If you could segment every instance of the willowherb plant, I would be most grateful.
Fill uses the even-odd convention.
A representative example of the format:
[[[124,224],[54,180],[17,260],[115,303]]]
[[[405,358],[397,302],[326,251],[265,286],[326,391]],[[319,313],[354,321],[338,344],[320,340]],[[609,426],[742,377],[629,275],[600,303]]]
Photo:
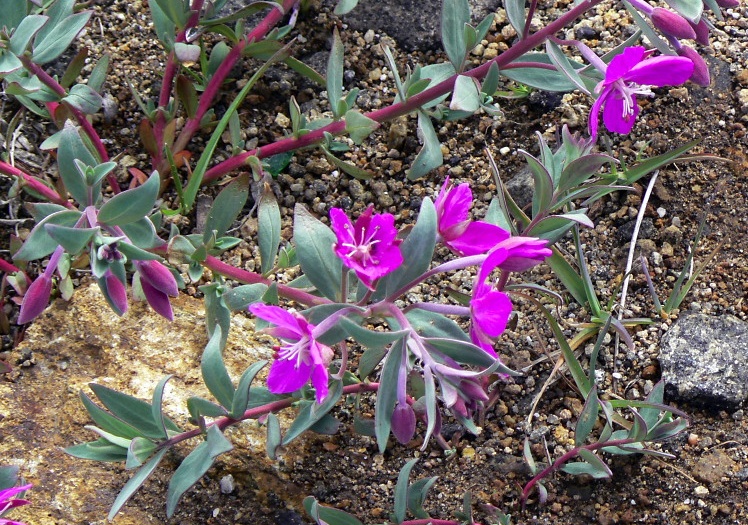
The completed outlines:
[[[130,189],[122,189],[113,173],[117,165],[88,117],[100,110],[109,58],[101,57],[85,83],[77,83],[87,52],[77,54],[61,78],[52,77],[43,67],[63,54],[90,19],[90,11],[75,11],[75,0],[57,0],[43,6],[27,0],[5,0],[0,45],[0,74],[7,96],[60,128],[40,146],[56,152],[60,185],[17,168],[8,156],[0,160],[0,173],[14,177],[17,188],[46,201],[27,206],[37,224],[13,258],[17,265],[49,258],[45,270],[30,284],[19,267],[3,262],[9,283],[24,296],[18,323],[29,322],[45,309],[55,284],[65,298],[72,293],[72,262],[86,260],[111,308],[121,316],[128,308],[127,286],[166,319],[173,317],[170,302],[185,281],[170,265],[187,264],[187,277],[196,283],[210,269],[214,281],[199,288],[205,297],[208,341],[201,362],[203,378],[214,399],[189,398],[190,431],[165,417],[161,404],[168,377],[159,382],[149,403],[97,384],[90,387],[103,408],[81,393],[99,439],[67,448],[73,456],[100,461],[122,461],[136,472],[115,500],[109,517],[116,514],[174,446],[194,437],[202,439],[173,474],[167,493],[167,515],[171,515],[181,497],[232,444],[222,431],[252,418],[266,425],[269,456],[307,430],[335,432],[339,424],[331,411],[344,396],[375,394],[375,418],[357,426],[371,430],[383,452],[391,434],[401,443],[409,443],[422,423],[425,449],[433,436],[442,447],[441,422],[446,413],[477,434],[473,417],[496,401],[490,386],[516,373],[504,366],[494,349],[512,312],[512,294],[535,302],[553,330],[575,384],[587,401],[576,429],[576,446],[544,469],[537,468],[530,452],[524,454],[535,475],[521,495],[523,503],[535,487],[543,498],[542,478],[557,470],[603,477],[612,475],[599,453],[653,453],[644,443],[665,440],[687,427],[682,413],[663,404],[660,386],[644,401],[610,401],[598,396],[594,371],[603,334],[612,327],[631,345],[625,325],[599,304],[581,249],[577,249],[578,272],[553,245],[569,233],[594,225],[585,212],[592,202],[629,185],[693,147],[693,143],[618,171],[616,157],[594,152],[600,121],[609,132],[630,133],[639,112],[637,97],[654,96],[650,88],[687,82],[709,85],[709,72],[698,52],[681,41],[708,42],[711,27],[700,0],[681,0],[668,9],[637,1],[623,2],[640,30],[602,57],[579,41],[557,39],[557,33],[602,1],[576,2],[549,24],[531,32],[537,1],[506,0],[504,9],[519,38],[509,49],[474,69],[466,70],[467,56],[492,28],[493,14],[472,27],[468,0],[443,0],[441,27],[447,61],[399,72],[391,49],[385,50],[397,93],[391,106],[365,113],[356,108],[358,89],[343,92],[344,39],[334,31],[326,79],[293,57],[289,40],[299,11],[298,1],[254,2],[230,15],[219,15],[226,1],[149,0],[155,32],[167,55],[161,90],[153,101],[133,94],[144,114],[138,133],[150,160],[149,175],[133,167]],[[327,226],[300,204],[294,211],[292,245],[281,239],[281,213],[269,181],[287,166],[292,152],[316,145],[333,166],[357,178],[373,176],[335,155],[363,142],[385,121],[415,113],[421,149],[408,170],[407,179],[421,178],[444,162],[433,122],[464,118],[481,111],[497,116],[501,77],[535,89],[584,92],[594,97],[586,139],[563,128],[555,152],[540,135],[538,157],[521,150],[536,184],[531,205],[523,210],[503,188],[496,172],[498,192],[484,221],[470,218],[471,186],[445,181],[435,200],[425,198],[413,228],[399,231],[394,216],[369,206],[355,218],[334,207]],[[310,120],[293,97],[289,100],[290,136],[247,151],[240,135],[239,107],[266,70],[279,62],[326,88],[331,117]],[[230,378],[222,358],[233,312],[250,310],[259,328],[279,340],[265,387],[252,384],[265,362],[253,363],[237,380]],[[592,311],[590,323],[576,340],[566,341],[558,321],[533,292],[560,299],[562,294],[523,281],[522,273],[546,261],[571,296]],[[252,192],[256,204],[261,272],[251,272],[223,263],[218,256],[240,242],[227,234]],[[230,179],[215,199],[203,232],[182,235],[175,226],[165,232],[163,216],[192,211],[200,187],[222,178]],[[458,290],[439,302],[419,302],[410,291],[423,283],[468,267],[476,272],[469,294]],[[421,506],[434,479],[408,484],[410,461],[398,480],[393,521],[405,524],[407,511],[420,520],[429,518]],[[235,65],[246,56],[262,60],[219,120],[211,109]],[[318,523],[360,523],[357,519],[308,499],[306,509]],[[600,331],[587,374],[572,348]],[[190,141],[198,132],[210,130],[210,138],[194,166],[190,165]],[[214,163],[214,153],[226,129],[232,145],[230,158]],[[178,197],[178,210],[167,210],[158,199],[170,183]],[[277,271],[299,267],[299,277],[285,286],[271,279]],[[294,424],[282,431],[275,412],[295,407]],[[736,0],[704,1],[717,17]],[[350,12],[357,0],[340,0],[335,13]],[[247,15],[265,13],[253,29],[245,28]],[[574,48],[588,64],[569,59],[562,48]],[[459,520],[472,524],[469,495]],[[440,244],[453,255],[443,261],[435,252]],[[602,415],[602,431],[592,440],[592,429]],[[636,45],[643,34],[655,49]],[[498,522],[508,523],[508,515],[493,513]]]

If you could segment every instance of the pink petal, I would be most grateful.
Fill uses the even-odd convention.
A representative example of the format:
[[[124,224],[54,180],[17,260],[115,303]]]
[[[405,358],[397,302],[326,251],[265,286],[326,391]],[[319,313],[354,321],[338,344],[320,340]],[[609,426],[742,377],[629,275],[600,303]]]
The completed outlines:
[[[633,67],[624,77],[625,82],[633,82],[642,85],[651,85],[660,87],[668,85],[679,85],[687,81],[693,72],[694,66],[692,61],[685,57],[673,56],[659,56],[642,61]]]
[[[351,232],[354,230],[350,220],[343,210],[338,208],[332,208],[329,214],[331,225],[331,227],[337,238],[339,246],[343,242],[349,242],[354,240],[351,237]]]
[[[472,203],[473,196],[468,183],[464,183],[448,190],[443,203],[443,208],[438,216],[438,231],[446,238],[448,238],[448,231],[456,226],[460,227],[463,223],[469,219],[469,210]]]
[[[270,392],[277,394],[290,393],[297,391],[305,385],[309,379],[312,372],[312,363],[308,363],[300,362],[297,369],[297,360],[276,359],[271,366],[267,380],[267,386]]]
[[[483,333],[492,338],[498,337],[505,329],[512,310],[512,303],[508,296],[502,292],[493,290],[478,297],[470,301],[471,308],[473,315],[473,320],[478,326]]]
[[[298,319],[288,311],[280,307],[261,303],[253,303],[248,308],[251,313],[257,317],[272,324],[276,325],[276,327],[268,330],[273,336],[278,338],[295,341],[300,339],[305,335],[300,328]]]
[[[594,142],[597,138],[599,125],[599,113],[602,108],[605,101],[610,95],[612,91],[612,87],[606,87],[600,94],[594,103],[590,110],[588,123],[591,140]]]
[[[639,112],[639,108],[635,96],[632,96],[633,100],[633,113],[627,120],[623,116],[624,109],[623,100],[616,91],[613,95],[608,97],[603,110],[603,120],[607,129],[610,131],[622,134],[628,134],[633,127],[637,116]]]
[[[491,249],[497,244],[508,238],[510,234],[498,226],[482,221],[474,221],[469,224],[462,235],[454,239],[449,240],[446,236],[444,244],[457,254],[464,256],[477,255],[485,252]]]
[[[316,401],[319,405],[324,400],[328,393],[329,389],[328,369],[323,363],[318,363],[313,365],[311,372],[311,383],[315,390],[315,395]]]
[[[643,60],[646,52],[645,48],[640,46],[633,46],[624,49],[622,53],[614,57],[608,65],[605,75],[605,84],[609,84],[627,75],[629,71]]]

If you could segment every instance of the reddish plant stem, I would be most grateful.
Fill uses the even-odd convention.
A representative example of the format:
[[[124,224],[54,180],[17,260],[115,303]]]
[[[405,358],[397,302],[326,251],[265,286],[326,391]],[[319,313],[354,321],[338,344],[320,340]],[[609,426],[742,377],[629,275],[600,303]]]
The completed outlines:
[[[79,110],[66,102],[66,105],[91,141],[97,152],[102,162],[107,162],[109,158],[108,154],[101,140],[96,131],[83,113]],[[21,55],[19,57],[23,64],[25,69],[37,76],[41,82],[54,91],[61,98],[67,95],[66,90],[52,77],[38,65],[30,60],[27,56]]]
[[[288,398],[270,403],[246,410],[240,418],[222,417],[211,422],[206,425],[205,429],[215,425],[222,430],[230,426],[249,419],[256,419],[264,415],[291,407],[291,406],[299,400],[295,398]],[[176,435],[158,445],[158,448],[170,447],[188,439],[199,436],[203,433],[204,429],[198,428]],[[369,392],[373,392],[377,391],[379,387],[379,383],[357,383],[359,384],[344,386],[342,396]]]
[[[84,113],[70,104],[65,102],[65,106],[68,108],[91,142],[97,153],[101,162],[105,162],[109,161],[109,156],[105,147],[101,139],[95,129],[89,121]],[[27,70],[38,77],[44,84],[62,98],[67,95],[66,90],[52,77],[38,65],[30,60],[28,56],[22,55],[19,58]],[[115,174],[111,173],[105,176],[112,189],[113,193],[117,194],[121,191]]]
[[[190,140],[200,127],[200,122],[212,105],[223,83],[241,56],[243,51],[248,44],[263,39],[270,31],[295,4],[298,0],[284,0],[282,6],[272,9],[259,24],[233,47],[211,78],[205,90],[200,97],[195,116],[187,120],[174,143],[172,151],[177,152],[185,149]]]
[[[41,195],[50,202],[64,206],[71,209],[76,209],[71,203],[62,197],[54,190],[43,183],[37,178],[28,174],[17,168],[3,161],[0,161],[0,172],[20,179],[34,191]]]
[[[0,258],[0,272],[10,273],[14,273],[21,272],[21,270],[11,263]]]
[[[584,449],[592,451],[607,447],[621,446],[631,444],[640,441],[635,439],[623,438],[625,439],[612,440],[604,442],[599,442],[584,446],[573,448],[561,456],[553,463],[534,476],[524,487],[520,498],[523,508],[527,499],[535,486],[543,479],[560,468],[564,464],[578,456],[580,450]]]
[[[345,122],[338,121],[299,137],[291,137],[240,154],[218,164],[206,172],[202,182],[207,183],[227,174],[242,166],[250,156],[265,158],[278,154],[311,146],[322,141],[326,132],[337,136],[345,131]],[[479,79],[485,77],[493,63],[497,64],[502,69],[529,51],[540,45],[549,37],[566,26],[578,17],[603,0],[589,0],[579,4],[550,24],[510,48],[495,58],[461,75]],[[411,113],[426,103],[451,92],[458,75],[454,76],[428,89],[409,98],[405,101],[397,103],[385,108],[366,113],[367,117],[380,123]]]
[[[260,283],[268,285],[276,284],[279,294],[287,299],[306,305],[312,306],[332,303],[326,298],[313,295],[296,288],[274,282],[267,279],[256,273],[238,268],[225,263],[213,256],[208,256],[203,263],[206,267],[231,279],[249,284]]]
[[[329,299],[310,294],[302,290],[278,283],[270,280],[257,273],[238,268],[223,262],[219,259],[213,256],[207,256],[202,263],[205,267],[230,279],[238,281],[247,284],[264,284],[268,286],[276,284],[279,295],[285,298],[305,305],[312,306],[332,303]],[[153,249],[153,252],[163,256],[168,255],[168,248],[167,243]]]
[[[171,98],[172,92],[174,88],[174,79],[179,68],[179,63],[177,60],[174,50],[171,50],[168,55],[165,69],[158,100],[158,105],[162,110],[157,113],[155,121],[153,125],[153,133],[155,138],[156,144],[165,144],[164,136],[167,123],[165,112]],[[194,0],[191,6],[192,14],[188,20],[184,28],[176,35],[175,42],[184,43],[186,39],[187,32],[198,24],[200,12],[202,10],[203,0]],[[161,148],[157,148],[155,154],[152,159],[152,165],[155,170],[163,163],[163,153]]]

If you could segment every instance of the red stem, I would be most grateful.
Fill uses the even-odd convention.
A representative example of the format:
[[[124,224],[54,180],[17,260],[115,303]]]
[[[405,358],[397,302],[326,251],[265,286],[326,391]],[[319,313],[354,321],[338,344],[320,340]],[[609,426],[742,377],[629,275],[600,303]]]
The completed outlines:
[[[187,121],[176,139],[172,151],[177,152],[185,149],[190,140],[200,127],[200,122],[212,105],[224,81],[240,57],[245,47],[249,44],[263,39],[270,31],[295,4],[298,0],[284,0],[283,5],[273,9],[265,17],[246,37],[242,39],[234,46],[211,78],[205,90],[200,97],[195,116]]]
[[[37,178],[32,176],[13,166],[3,161],[0,161],[0,173],[19,178],[33,190],[41,195],[49,201],[66,207],[72,209],[76,209],[70,202],[63,198],[54,190],[43,183]]]
[[[174,84],[174,79],[179,67],[175,52],[173,50],[169,52],[167,60],[158,101],[158,106],[164,110],[159,112],[156,117],[153,127],[153,131],[156,144],[164,144],[164,132],[167,122],[166,117],[164,112],[169,103]],[[182,43],[186,41],[186,32],[198,24],[200,12],[202,10],[203,0],[194,0],[191,6],[192,13],[184,28],[176,35],[175,42]],[[158,147],[152,159],[153,168],[156,169],[162,164],[163,160],[162,149]]]
[[[577,456],[582,449],[593,451],[602,448],[620,446],[638,442],[638,440],[623,438],[625,439],[611,440],[573,448],[561,456],[553,463],[534,476],[524,487],[520,499],[524,509],[524,504],[535,486],[541,480],[560,468],[561,466]]]
[[[11,263],[0,258],[0,272],[10,273],[14,273],[21,272],[21,270]]]
[[[345,122],[338,121],[299,137],[291,137],[240,154],[218,164],[206,172],[202,182],[206,183],[212,181],[242,166],[250,156],[265,158],[278,154],[307,147],[322,141],[326,132],[337,136],[345,131]],[[510,48],[495,58],[461,75],[479,79],[485,77],[494,62],[502,69],[510,63],[541,44],[547,38],[602,1],[603,0],[590,0],[579,4],[550,24]],[[428,89],[409,98],[403,102],[399,102],[385,108],[366,113],[367,117],[380,123],[411,113],[424,104],[450,92],[458,75],[454,76]]]
[[[290,396],[289,398],[265,404],[248,410],[239,418],[223,417],[216,419],[205,426],[206,429],[212,426],[217,426],[222,430],[237,423],[250,419],[256,419],[266,414],[279,411],[290,407],[299,400]],[[161,443],[158,448],[170,447],[188,439],[199,436],[203,433],[203,429],[197,428],[192,430],[176,435]],[[350,385],[343,387],[342,396],[368,392],[373,392],[377,391],[379,387],[379,383],[357,383],[359,384]]]
[[[220,274],[237,281],[249,284],[260,283],[268,285],[275,284],[278,288],[278,294],[288,299],[303,304],[311,306],[332,303],[328,299],[310,294],[302,290],[274,282],[267,279],[256,273],[238,268],[225,263],[213,256],[208,256],[203,263],[206,267]]]

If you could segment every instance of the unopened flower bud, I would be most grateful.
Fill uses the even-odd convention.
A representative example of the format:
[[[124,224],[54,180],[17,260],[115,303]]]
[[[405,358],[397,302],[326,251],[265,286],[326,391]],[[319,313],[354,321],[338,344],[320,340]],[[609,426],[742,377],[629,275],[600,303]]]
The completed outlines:
[[[678,54],[691,60],[694,65],[694,69],[690,79],[694,83],[701,86],[710,86],[710,74],[708,66],[698,52],[691,48],[683,45],[678,51]]]
[[[472,401],[487,401],[489,398],[485,391],[476,381],[470,380],[464,380],[460,382],[458,388],[463,396]]]
[[[709,45],[709,40],[710,30],[708,25],[705,20],[701,18],[697,25],[689,21],[689,23],[694,30],[696,37],[695,41],[702,45]]]
[[[147,261],[136,261],[136,266],[141,275],[141,281],[147,281],[150,286],[160,291],[169,296],[176,297],[178,294],[178,287],[173,275],[164,265],[157,261],[153,260]]]
[[[695,31],[685,18],[674,12],[664,8],[653,8],[650,19],[655,27],[665,34],[680,39],[695,39],[696,35]]]
[[[416,417],[412,408],[406,404],[398,404],[393,411],[391,422],[391,427],[393,434],[401,444],[406,444],[412,439],[415,432],[416,422]]]
[[[52,282],[51,278],[44,274],[40,274],[37,278],[29,287],[26,292],[22,303],[18,320],[18,324],[24,324],[29,322],[41,314],[48,305],[52,289]]]
[[[111,308],[120,316],[126,312],[128,307],[127,294],[125,284],[116,277],[111,271],[107,271],[105,274],[98,282],[100,288]]]
[[[170,321],[173,321],[173,312],[167,294],[155,288],[146,280],[141,278],[140,283],[145,298],[149,304],[156,312]]]
[[[725,8],[734,8],[739,6],[741,1],[737,0],[716,0],[716,2],[720,7]]]

